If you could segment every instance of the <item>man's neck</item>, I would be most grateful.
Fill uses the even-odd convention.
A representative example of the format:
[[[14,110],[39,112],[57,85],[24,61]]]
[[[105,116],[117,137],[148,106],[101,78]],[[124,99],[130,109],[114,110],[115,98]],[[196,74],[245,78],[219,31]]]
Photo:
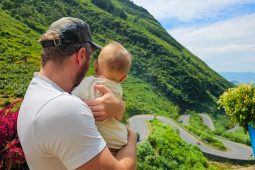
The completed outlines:
[[[45,77],[46,77],[55,83],[65,91],[69,93],[71,92],[73,85],[73,81],[71,73],[71,71],[65,67],[55,66],[57,65],[52,62],[48,62],[44,67],[41,67],[39,74]]]

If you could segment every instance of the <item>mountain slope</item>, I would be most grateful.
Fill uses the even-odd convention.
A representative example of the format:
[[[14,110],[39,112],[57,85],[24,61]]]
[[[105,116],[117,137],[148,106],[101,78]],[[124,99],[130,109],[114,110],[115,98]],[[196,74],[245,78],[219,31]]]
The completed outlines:
[[[28,84],[31,79],[33,71],[38,70],[39,64],[38,57],[40,53],[40,48],[37,42],[39,34],[34,31],[27,26],[11,17],[4,12],[0,10],[0,16],[1,20],[0,25],[0,95],[8,97],[22,97],[26,88]]]
[[[13,18],[4,12],[0,10],[0,18],[2,18],[0,25],[0,39],[1,37],[0,46],[0,81],[0,105],[4,105],[9,104],[8,98],[14,98],[23,96],[28,84],[32,77],[34,72],[39,70],[39,66],[40,47],[37,40],[39,39],[40,34],[34,31],[27,26]],[[124,85],[124,96],[126,103],[127,108],[127,112],[126,116],[128,116],[140,113],[156,113],[165,115],[173,117],[177,115],[179,110],[177,106],[175,106],[169,101],[158,93],[154,91],[152,87],[147,83],[132,76],[129,76],[128,82],[127,80]],[[88,74],[93,74],[93,70],[91,66]],[[146,88],[146,94],[143,93]]]
[[[216,97],[220,95],[226,88],[232,85],[211,69],[202,61],[191,53],[167,33],[162,27],[145,9],[137,6],[128,0],[54,0],[56,1],[48,0],[44,1],[34,0],[20,1],[16,0],[1,0],[0,7],[4,10],[0,13],[7,13],[11,19],[15,18],[16,22],[31,30],[34,34],[29,35],[28,39],[35,48],[19,44],[24,51],[31,52],[27,55],[27,60],[23,61],[18,55],[13,56],[15,62],[19,62],[24,63],[24,67],[32,66],[30,71],[34,70],[38,67],[39,59],[39,45],[35,42],[50,23],[63,16],[71,16],[80,18],[87,22],[90,26],[92,31],[94,40],[103,45],[112,40],[120,41],[130,51],[133,56],[133,61],[131,71],[132,78],[137,79],[132,84],[127,82],[129,88],[139,86],[139,83],[146,83],[151,89],[151,93],[155,93],[158,98],[162,98],[172,106],[172,103],[179,106],[182,110],[189,109],[200,111],[211,111],[215,108],[216,102]],[[16,94],[5,88],[13,85],[8,83],[8,79],[4,79],[7,83],[0,88],[2,94],[15,96]],[[14,63],[6,61],[6,52],[1,52],[1,62],[7,65]],[[153,95],[139,100],[146,106],[146,101]],[[22,85],[22,90],[26,88],[27,81],[26,79]],[[14,47],[6,47],[11,50],[20,51]],[[148,91],[139,91],[139,94],[134,95],[142,95]],[[15,75],[14,71],[10,70],[10,74]],[[138,108],[132,112],[140,112]],[[0,29],[7,30],[2,25]],[[32,73],[28,71],[29,79]],[[130,89],[126,94],[133,92]]]

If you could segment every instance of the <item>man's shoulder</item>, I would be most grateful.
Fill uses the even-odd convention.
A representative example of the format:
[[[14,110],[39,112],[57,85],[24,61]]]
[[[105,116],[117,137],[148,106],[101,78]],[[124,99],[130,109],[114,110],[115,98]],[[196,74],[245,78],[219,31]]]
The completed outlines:
[[[54,123],[54,121],[66,122],[68,125],[71,121],[73,123],[77,123],[84,119],[85,117],[91,119],[93,119],[93,115],[90,109],[87,105],[87,104],[81,101],[78,97],[63,93],[63,94],[60,95],[56,97],[45,103],[42,107],[38,109],[33,121],[36,122],[44,124],[50,124]]]
[[[89,108],[86,103],[81,100],[81,99],[76,96],[66,93],[64,93],[56,97],[50,101],[48,102],[46,106],[50,106],[48,107],[54,106],[58,106],[57,108],[59,109],[64,108],[70,110],[71,108],[71,110],[75,109],[79,108],[77,109],[84,108]]]
[[[71,102],[78,103],[83,103],[80,99],[75,96],[72,95],[68,93],[63,93],[52,100],[56,101],[54,102],[60,102],[67,103]]]

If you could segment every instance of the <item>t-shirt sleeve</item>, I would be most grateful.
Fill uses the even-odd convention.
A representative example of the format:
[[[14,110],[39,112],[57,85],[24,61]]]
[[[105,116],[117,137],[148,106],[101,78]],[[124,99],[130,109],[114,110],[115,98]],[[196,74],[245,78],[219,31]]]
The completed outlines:
[[[105,148],[106,144],[102,137],[98,131],[91,111],[88,106],[78,99],[73,96],[69,95],[64,95],[48,103],[46,108],[54,108],[54,109],[42,110],[42,112],[47,113],[40,117],[39,122],[36,129],[38,136],[39,146],[46,148],[50,154],[52,154],[58,158],[68,170],[75,169],[86,163],[98,154]]]

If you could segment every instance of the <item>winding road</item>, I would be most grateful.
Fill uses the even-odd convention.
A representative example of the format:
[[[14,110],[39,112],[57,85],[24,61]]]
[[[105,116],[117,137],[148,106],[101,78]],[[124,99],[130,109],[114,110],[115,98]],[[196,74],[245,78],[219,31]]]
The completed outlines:
[[[185,141],[190,144],[196,145],[204,152],[210,154],[228,158],[242,160],[248,160],[251,154],[252,154],[252,148],[245,145],[237,143],[221,138],[215,137],[216,138],[222,142],[228,149],[228,151],[220,151],[216,149],[210,147],[198,139],[180,126],[173,120],[165,117],[157,116],[157,120],[158,119],[174,128],[174,129],[178,129],[180,137]],[[141,141],[145,140],[148,136],[150,132],[149,127],[148,129],[147,121],[152,120],[154,116],[150,115],[137,115],[139,116],[134,116],[129,119],[129,124],[132,129],[140,134],[140,137]],[[198,141],[201,145],[197,145]]]
[[[185,115],[181,115],[179,119],[179,123],[180,122],[184,125],[188,126],[189,124],[190,115],[186,114]]]
[[[237,132],[235,131],[242,128],[238,125],[236,125],[231,129],[227,130],[227,131],[232,133],[235,132]]]
[[[215,129],[214,123],[213,122],[210,116],[206,114],[199,114],[201,117],[203,122],[210,130],[214,131]]]

